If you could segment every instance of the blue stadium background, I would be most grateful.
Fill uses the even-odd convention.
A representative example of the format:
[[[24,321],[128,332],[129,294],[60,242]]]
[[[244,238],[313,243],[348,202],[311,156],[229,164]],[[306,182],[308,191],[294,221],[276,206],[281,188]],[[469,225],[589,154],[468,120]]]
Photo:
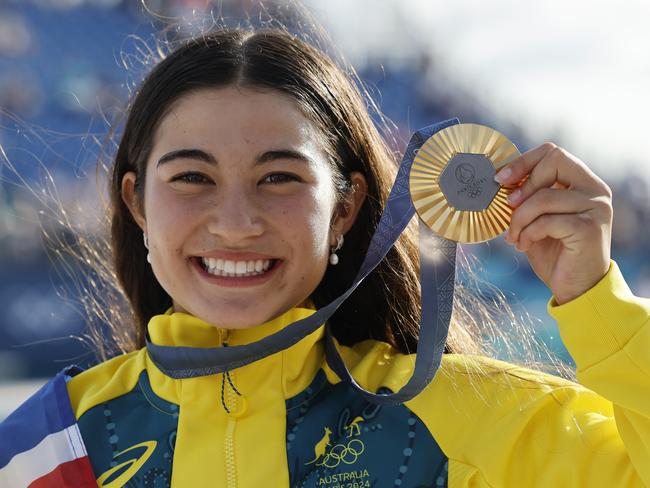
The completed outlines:
[[[126,100],[128,80],[134,75],[120,66],[119,59],[136,49],[129,36],[134,34],[148,40],[158,26],[142,13],[138,3],[109,0],[90,2],[68,0],[64,2],[0,1],[0,143],[22,176],[31,182],[44,178],[41,163],[60,181],[59,192],[94,192],[94,186],[79,190],[74,184],[93,182],[78,176],[85,172],[92,175],[98,148],[93,135],[100,137],[107,131],[99,108],[117,107]],[[70,337],[83,331],[83,316],[73,302],[59,296],[69,283],[54,271],[43,249],[38,222],[39,203],[20,188],[14,175],[4,163],[0,168],[0,363],[0,381],[50,377],[65,365],[73,362],[85,367],[94,363],[94,356],[81,342]],[[495,126],[488,113],[481,110],[481,101],[468,92],[449,96],[450,91],[422,85],[420,73],[436,61],[430,54],[422,53],[421,64],[397,68],[378,59],[358,74],[368,85],[384,113],[397,123],[405,140],[411,130],[448,117],[459,116],[461,121],[487,124],[505,132],[522,151],[544,141],[524,141],[517,126]],[[611,183],[615,198],[614,255],[634,291],[645,296],[650,295],[650,269],[648,265],[650,212],[647,187],[642,179],[629,175]],[[539,334],[568,360],[552,323],[544,311],[550,293],[534,275],[523,257],[498,239],[490,243],[471,247],[470,251],[479,258],[483,278],[511,294],[513,300],[540,319]],[[184,2],[161,2],[153,2],[158,12],[176,14]],[[228,2],[234,16],[245,2]]]

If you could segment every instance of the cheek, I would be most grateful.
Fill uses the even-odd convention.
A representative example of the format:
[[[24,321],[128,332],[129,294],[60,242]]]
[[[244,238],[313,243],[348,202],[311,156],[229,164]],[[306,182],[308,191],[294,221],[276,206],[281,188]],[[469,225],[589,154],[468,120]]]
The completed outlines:
[[[314,257],[321,256],[329,250],[328,238],[331,215],[331,207],[327,203],[327,199],[319,199],[317,195],[309,194],[308,197],[303,196],[273,203],[268,208],[269,213],[273,215],[278,226],[282,231],[283,237],[299,254],[308,254]]]
[[[198,206],[189,200],[179,199],[177,195],[167,192],[162,188],[153,187],[145,197],[147,225],[150,243],[155,247],[157,252],[169,256],[182,254],[182,240],[186,234],[186,230],[191,228],[194,223],[194,216],[198,215]]]

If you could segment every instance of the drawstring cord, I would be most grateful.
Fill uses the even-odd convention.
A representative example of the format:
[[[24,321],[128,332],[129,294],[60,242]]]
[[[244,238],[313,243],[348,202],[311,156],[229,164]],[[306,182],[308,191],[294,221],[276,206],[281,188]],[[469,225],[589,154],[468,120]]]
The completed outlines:
[[[227,378],[230,385],[237,395],[241,396],[241,394],[236,388],[233,383],[231,379],[228,371],[226,371],[222,374],[221,397],[222,405],[227,413],[230,413],[230,411],[226,405],[225,402],[224,398],[225,380]]]
[[[228,369],[222,373],[221,394],[221,399],[222,405],[226,412],[230,415],[230,411],[225,402],[224,394],[225,386],[225,380],[227,379],[230,385],[233,390],[238,396],[242,396],[242,395],[235,386],[231,378]],[[226,339],[222,343],[222,347],[228,347],[229,330],[227,328],[227,332]]]

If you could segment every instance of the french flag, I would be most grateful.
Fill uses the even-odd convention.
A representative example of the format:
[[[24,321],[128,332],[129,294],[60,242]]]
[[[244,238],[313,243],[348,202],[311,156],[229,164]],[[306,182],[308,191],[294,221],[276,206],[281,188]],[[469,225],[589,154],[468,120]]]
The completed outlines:
[[[97,488],[97,484],[69,399],[66,386],[69,371],[77,373],[81,370],[75,366],[71,366],[61,371],[0,424],[0,486],[10,488],[73,488]]]

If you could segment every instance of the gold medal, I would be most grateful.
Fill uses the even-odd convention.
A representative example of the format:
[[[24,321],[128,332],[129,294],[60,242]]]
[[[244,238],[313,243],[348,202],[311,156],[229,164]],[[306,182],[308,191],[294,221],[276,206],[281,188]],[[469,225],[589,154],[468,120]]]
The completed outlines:
[[[489,240],[503,233],[510,225],[512,210],[506,201],[511,190],[501,186],[493,179],[497,171],[520,155],[514,144],[502,134],[486,126],[470,123],[453,125],[436,133],[424,142],[415,156],[410,173],[410,187],[411,197],[418,215],[435,233],[447,239],[462,243],[476,243]]]

